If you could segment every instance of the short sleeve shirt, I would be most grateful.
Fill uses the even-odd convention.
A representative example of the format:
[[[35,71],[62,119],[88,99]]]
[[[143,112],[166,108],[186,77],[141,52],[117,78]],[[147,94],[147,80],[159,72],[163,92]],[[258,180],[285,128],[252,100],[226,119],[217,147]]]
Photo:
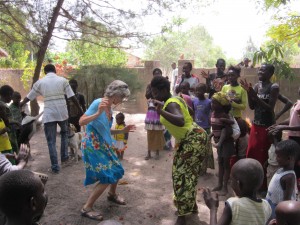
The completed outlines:
[[[69,98],[75,95],[74,94],[68,82],[65,78],[57,76],[55,73],[47,73],[47,75],[43,78],[38,81],[33,85],[32,89],[27,96],[28,99],[32,100],[39,96],[44,96],[44,108],[43,121],[44,123],[58,121],[63,121],[68,119],[68,113],[67,106],[65,98],[65,94]]]

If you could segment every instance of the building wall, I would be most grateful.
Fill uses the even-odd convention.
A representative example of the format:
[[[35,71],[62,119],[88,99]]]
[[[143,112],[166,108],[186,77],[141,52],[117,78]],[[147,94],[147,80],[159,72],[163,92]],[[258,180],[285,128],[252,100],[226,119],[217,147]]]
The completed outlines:
[[[149,84],[152,78],[152,72],[154,68],[160,67],[160,61],[145,61],[144,67],[136,68],[129,68],[129,70],[133,70],[137,72],[139,76],[138,75],[139,82],[143,84],[144,89],[136,93],[131,97],[129,101],[123,104],[123,111],[130,113],[145,113],[147,109],[147,105],[145,97],[145,92],[147,84]],[[0,69],[0,85],[7,84],[11,85],[15,90],[20,92],[23,98],[28,92],[24,88],[20,78],[23,72],[22,70]],[[296,77],[292,80],[283,79],[275,82],[279,83],[280,87],[280,93],[281,93],[289,98],[295,103],[298,98],[298,92],[300,81],[300,68],[294,69]],[[257,69],[253,68],[245,69],[243,67],[241,74],[241,78],[246,78],[250,83],[255,84],[257,81]],[[192,73],[198,75],[201,82],[205,83],[205,79],[200,75],[202,70],[209,71],[212,73],[216,71],[214,68],[209,69],[205,68],[193,68]],[[182,67],[185,62],[190,60],[178,60],[179,71],[179,75],[182,74]],[[252,119],[253,115],[253,111],[251,111],[248,107],[244,114],[244,116]],[[278,112],[283,106],[282,102],[277,102],[275,111]],[[280,120],[288,118],[289,114],[288,112],[282,116]]]

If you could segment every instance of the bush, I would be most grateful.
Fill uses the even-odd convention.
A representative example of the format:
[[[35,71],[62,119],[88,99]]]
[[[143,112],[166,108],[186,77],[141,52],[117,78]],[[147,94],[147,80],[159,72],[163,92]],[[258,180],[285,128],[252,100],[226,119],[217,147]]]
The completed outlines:
[[[92,65],[90,66],[84,66],[79,69],[74,70],[70,76],[78,81],[78,90],[84,94],[86,98],[87,104],[88,106],[95,98],[103,97],[106,87],[114,80],[121,80],[127,83],[132,94],[139,90],[141,90],[142,86],[138,80],[138,76],[136,72],[132,69],[123,68],[121,67],[107,68],[100,65]]]

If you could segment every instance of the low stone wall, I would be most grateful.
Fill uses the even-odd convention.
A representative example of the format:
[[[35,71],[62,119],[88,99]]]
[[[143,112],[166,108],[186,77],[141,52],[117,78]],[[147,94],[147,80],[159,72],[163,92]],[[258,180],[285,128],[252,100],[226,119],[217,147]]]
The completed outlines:
[[[121,110],[128,113],[146,113],[147,107],[145,96],[145,92],[147,84],[149,84],[152,78],[152,72],[154,68],[160,67],[160,61],[145,61],[144,67],[138,68],[129,68],[129,70],[133,70],[137,72],[139,76],[138,75],[139,82],[143,84],[144,89],[136,93],[131,97],[129,101],[123,104]],[[20,92],[23,98],[28,92],[24,88],[20,78],[23,72],[22,70],[4,69],[0,69],[0,85],[7,84],[11,85],[15,90]],[[281,93],[289,98],[294,102],[296,102],[298,98],[298,92],[300,81],[300,69],[294,69],[296,76],[294,80],[290,80],[284,79],[276,81],[280,86],[280,93]],[[253,68],[247,69],[242,69],[241,73],[241,77],[246,79],[253,84],[254,84],[258,81],[257,76],[257,69]],[[202,70],[209,71],[212,73],[216,70],[213,68],[208,69],[206,68],[193,68],[192,73],[198,75],[201,82],[205,83],[205,79],[200,75]],[[179,60],[178,63],[179,76],[181,73],[183,64],[187,61],[191,61],[193,65],[193,60]],[[245,111],[244,116],[252,119],[253,115],[253,111],[248,108]],[[283,106],[282,102],[277,102],[275,110],[276,112],[280,110]],[[280,119],[281,120],[288,118],[289,113],[285,113]]]
[[[7,84],[13,87],[14,90],[20,92],[21,96],[24,97],[25,97],[28,91],[26,91],[21,80],[21,77],[23,73],[23,70],[11,69],[0,69],[0,86]],[[30,84],[29,86],[31,86]]]

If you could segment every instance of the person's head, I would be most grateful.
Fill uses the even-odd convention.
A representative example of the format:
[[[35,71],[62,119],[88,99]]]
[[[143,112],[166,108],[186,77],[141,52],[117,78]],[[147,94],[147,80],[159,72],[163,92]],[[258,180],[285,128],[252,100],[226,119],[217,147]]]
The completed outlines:
[[[276,219],[276,225],[299,225],[300,223],[300,202],[298,201],[288,200],[290,201],[283,201],[278,204],[275,209]]]
[[[153,73],[153,76],[162,76],[162,70],[158,68],[155,68],[152,73]]]
[[[263,182],[264,175],[263,168],[260,163],[256,160],[254,159],[249,158],[245,159],[242,159],[235,163],[232,168],[231,173],[232,184],[232,188],[238,197],[242,197],[244,196],[251,195],[259,189]]]
[[[216,63],[216,65],[215,65],[217,69],[217,73],[224,72],[226,67],[226,61],[224,59],[220,58],[219,58]]]
[[[107,87],[105,91],[104,96],[110,99],[112,99],[112,103],[116,105],[121,103],[127,98],[130,96],[130,91],[127,84],[124,82],[120,80],[114,80],[114,81],[110,83]]]
[[[123,113],[119,112],[116,116],[116,122],[119,126],[120,125],[125,123],[125,115]]]
[[[21,100],[21,94],[18,92],[14,92],[12,96],[12,98],[13,104],[18,105],[19,105],[19,104]]]
[[[300,147],[298,143],[296,141],[292,140],[284,140],[276,144],[275,150],[276,158],[279,166],[282,167],[293,166],[298,155],[300,151]]]
[[[250,58],[245,57],[247,58],[244,58],[243,62],[245,67],[249,67],[249,63],[252,61],[248,59]]]
[[[171,65],[171,66],[173,70],[176,69],[176,63],[174,61]]]
[[[154,76],[151,82],[151,89],[153,98],[160,101],[165,101],[171,96],[170,91],[170,82],[165,78],[161,76]]]
[[[237,84],[237,81],[240,76],[241,68],[237,66],[230,65],[228,69],[227,76],[227,78],[231,85],[232,84]]]
[[[17,171],[12,171],[5,174],[0,177],[0,210],[4,213],[8,220],[8,221],[13,218],[22,221],[30,222],[32,223],[38,221],[41,217],[43,213],[47,203],[47,196],[44,189],[44,185],[39,177],[32,172],[28,170],[15,170]]]
[[[190,86],[189,82],[182,82],[179,86],[180,91],[182,94],[189,95]]]
[[[73,79],[71,79],[70,81],[69,79],[69,84],[71,87],[74,93],[75,92],[76,92],[78,87],[78,83],[77,80]]]
[[[5,103],[9,103],[12,99],[12,98],[14,91],[12,87],[8,85],[5,85],[1,86],[0,90],[0,94],[1,98]]]
[[[199,98],[204,98],[205,94],[207,91],[207,85],[203,83],[198,83],[195,88],[195,96]]]
[[[212,100],[211,105],[213,111],[222,111],[226,113],[229,113],[230,109],[231,111],[231,106],[230,102],[227,97],[225,93],[221,92],[218,92],[214,94],[211,99]]]
[[[46,74],[52,72],[52,73],[56,73],[56,69],[54,65],[52,64],[47,64],[44,68],[44,73]]]
[[[193,67],[191,62],[188,62],[184,63],[183,67],[182,71],[183,69],[183,74],[187,77],[189,77]]]
[[[263,63],[259,69],[258,72],[258,77],[259,81],[266,82],[264,81],[269,81],[273,74],[274,74],[275,68],[272,64],[264,63]]]

